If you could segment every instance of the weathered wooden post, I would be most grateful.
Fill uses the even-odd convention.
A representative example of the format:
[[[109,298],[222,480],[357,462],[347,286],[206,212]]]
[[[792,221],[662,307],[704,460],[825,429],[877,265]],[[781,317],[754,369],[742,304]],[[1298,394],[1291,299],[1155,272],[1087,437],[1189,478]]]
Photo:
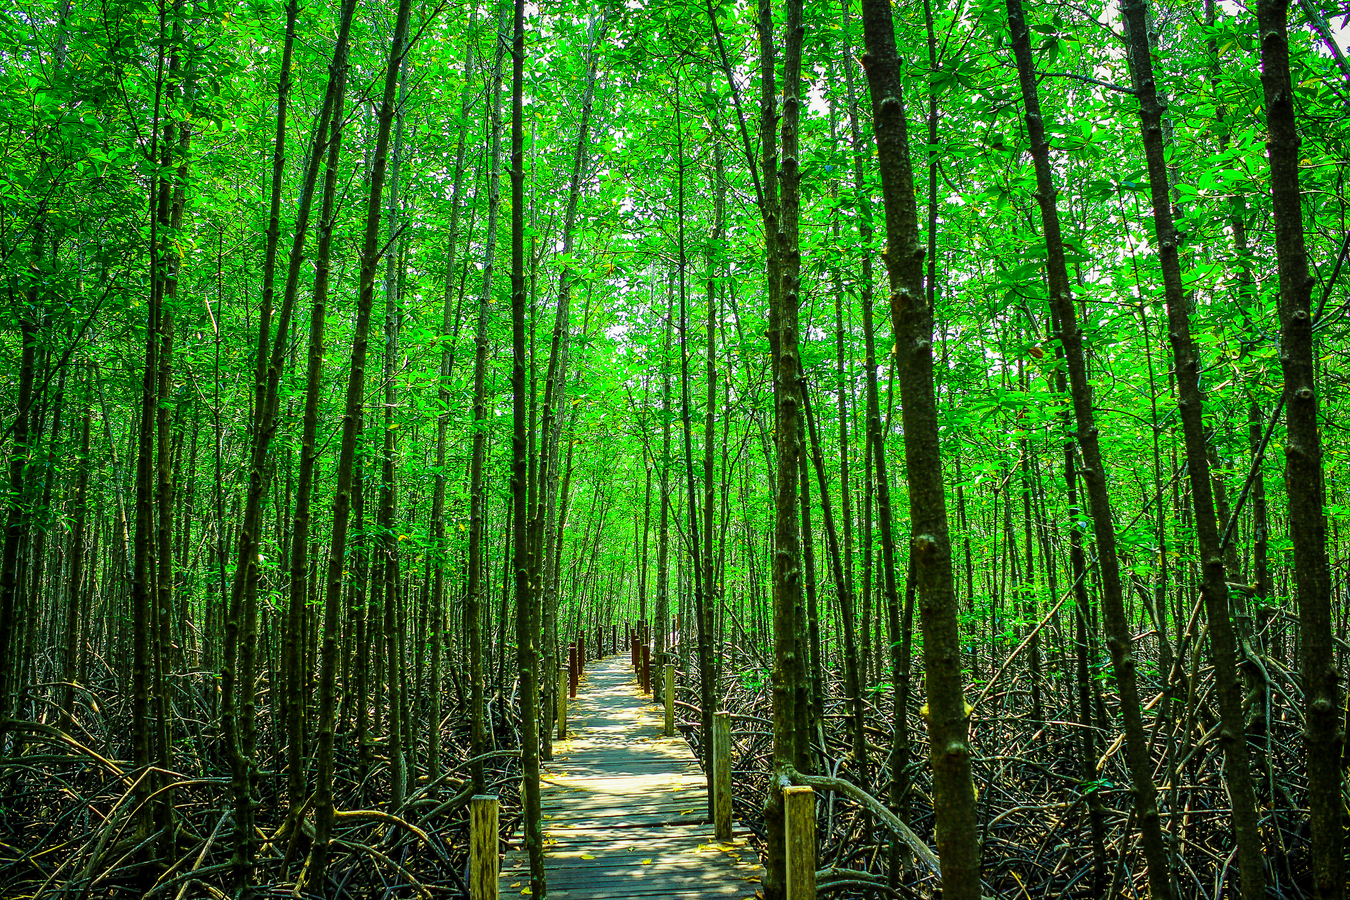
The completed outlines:
[[[640,663],[639,650],[640,644],[637,630],[633,630],[631,637],[631,649],[632,665],[635,675],[640,675]]]
[[[569,665],[569,696],[574,699],[577,694],[578,681],[577,656],[575,644],[571,644],[568,649]]]
[[[665,667],[665,674],[663,686],[664,692],[664,709],[665,713],[664,730],[665,736],[669,737],[674,735],[674,697],[675,693],[674,676],[675,666],[669,662]]]
[[[558,672],[557,715],[557,736],[559,740],[565,740],[567,729],[567,715],[569,684],[569,672],[559,665]]]
[[[611,639],[612,653],[617,655],[618,651],[617,630],[617,624],[612,624],[611,629]]]
[[[641,672],[641,688],[643,693],[651,693],[651,686],[650,645],[643,644],[641,650],[642,663]]]
[[[470,900],[498,900],[499,866],[498,843],[498,797],[491,795],[475,795],[470,802]]]
[[[726,841],[731,839],[732,833],[730,712],[720,711],[714,715],[712,742],[713,784],[713,796],[715,835],[718,840]]]
[[[583,629],[578,635],[578,668],[580,673],[584,673],[586,661],[586,637]]]
[[[787,900],[816,900],[816,831],[814,790],[808,786],[789,786],[783,791],[786,840]]]

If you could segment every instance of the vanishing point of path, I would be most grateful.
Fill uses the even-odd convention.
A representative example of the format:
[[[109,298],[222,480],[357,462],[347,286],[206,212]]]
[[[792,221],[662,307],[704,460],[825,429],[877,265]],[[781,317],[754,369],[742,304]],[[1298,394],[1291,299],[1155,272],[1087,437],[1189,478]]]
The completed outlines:
[[[554,742],[554,760],[541,765],[542,809],[549,900],[580,898],[755,898],[761,874],[756,855],[739,830],[731,842],[716,842],[707,812],[706,780],[691,749],[681,736],[662,737],[663,712],[639,691],[627,655],[621,654],[591,664],[581,681],[577,698],[569,703],[567,740]],[[528,860],[520,846],[512,846],[502,866],[500,896],[506,900],[529,894]]]

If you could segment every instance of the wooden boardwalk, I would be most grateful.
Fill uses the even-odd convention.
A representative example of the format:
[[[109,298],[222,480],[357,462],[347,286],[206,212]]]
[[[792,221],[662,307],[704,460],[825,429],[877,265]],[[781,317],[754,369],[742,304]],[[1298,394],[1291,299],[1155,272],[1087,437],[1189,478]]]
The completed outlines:
[[[757,857],[740,830],[730,842],[716,842],[707,812],[706,780],[692,751],[682,737],[662,737],[663,712],[639,691],[627,656],[622,654],[591,664],[570,707],[568,740],[554,742],[554,760],[541,766],[542,798],[548,897],[557,900],[573,898],[755,898],[761,875]],[[507,854],[501,871],[500,896],[506,900],[529,894],[528,858],[516,842]]]

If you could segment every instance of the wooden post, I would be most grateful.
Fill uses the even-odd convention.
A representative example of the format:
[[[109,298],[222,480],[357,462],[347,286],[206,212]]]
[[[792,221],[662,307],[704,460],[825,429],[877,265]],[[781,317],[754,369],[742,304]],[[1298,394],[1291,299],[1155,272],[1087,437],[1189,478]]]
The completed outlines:
[[[816,900],[816,830],[814,790],[808,786],[789,786],[783,791],[786,839],[787,900]]]
[[[583,629],[578,635],[578,666],[579,672],[584,672],[586,660],[586,637]]]
[[[617,632],[617,624],[613,624],[611,627],[612,649],[612,653],[617,655],[618,651]]]
[[[651,693],[651,680],[650,675],[651,671],[650,660],[650,645],[643,644],[641,650],[642,663],[641,672],[641,685],[643,693]]]
[[[560,665],[558,672],[557,719],[557,736],[559,740],[565,740],[567,731],[567,715],[569,684],[569,672]]]
[[[674,735],[674,697],[675,693],[674,676],[675,666],[669,663],[665,667],[665,674],[663,686],[664,690],[664,703],[665,711],[664,734],[669,737]]]
[[[715,835],[718,840],[727,841],[732,839],[730,713],[725,711],[719,711],[714,716],[712,741],[713,797]]]
[[[576,646],[573,644],[568,647],[569,669],[569,696],[574,699],[577,694],[578,680],[577,661]]]
[[[499,876],[498,833],[498,797],[491,795],[475,795],[470,802],[470,900],[497,900]]]
[[[640,674],[639,645],[639,640],[636,629],[632,634],[631,639],[631,649],[632,665],[635,675]]]

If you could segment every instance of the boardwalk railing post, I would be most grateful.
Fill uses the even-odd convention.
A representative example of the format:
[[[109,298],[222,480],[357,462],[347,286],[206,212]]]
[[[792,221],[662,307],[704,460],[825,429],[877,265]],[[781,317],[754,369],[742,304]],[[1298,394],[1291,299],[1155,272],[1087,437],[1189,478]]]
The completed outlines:
[[[651,693],[650,663],[651,649],[648,644],[643,644],[641,650],[641,689],[643,693]]]
[[[713,805],[715,836],[718,840],[727,841],[732,839],[730,716],[727,711],[719,711],[714,715],[712,743],[713,783]]]
[[[475,795],[470,802],[470,900],[498,900],[499,866],[498,843],[498,797],[491,795]]]
[[[557,736],[559,740],[565,740],[567,731],[567,715],[569,684],[569,672],[559,665],[558,674],[557,711],[557,721],[558,725]]]
[[[814,790],[808,786],[789,786],[783,790],[786,842],[787,900],[816,900],[816,830]]]
[[[583,629],[578,635],[578,666],[579,672],[585,672],[586,656],[586,637]]]
[[[674,735],[674,697],[675,693],[674,678],[675,666],[669,663],[665,666],[665,673],[663,685],[664,697],[664,710],[665,714],[664,725],[664,735],[670,737]]]
[[[576,696],[579,678],[576,648],[574,644],[569,646],[568,650],[569,658],[569,696],[574,699]]]

